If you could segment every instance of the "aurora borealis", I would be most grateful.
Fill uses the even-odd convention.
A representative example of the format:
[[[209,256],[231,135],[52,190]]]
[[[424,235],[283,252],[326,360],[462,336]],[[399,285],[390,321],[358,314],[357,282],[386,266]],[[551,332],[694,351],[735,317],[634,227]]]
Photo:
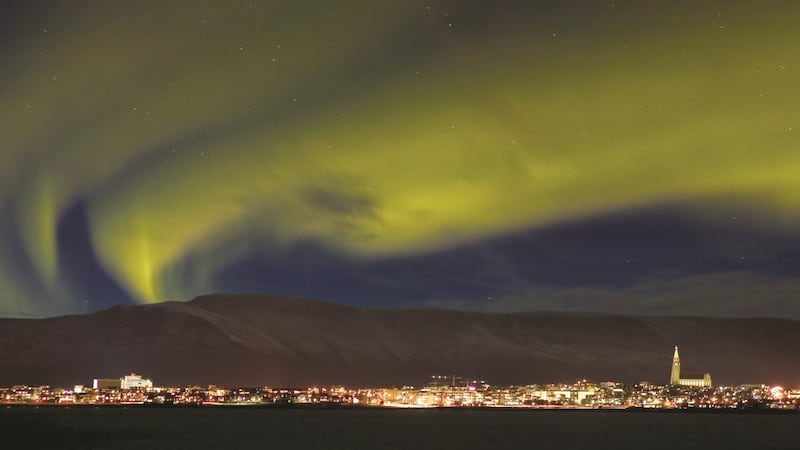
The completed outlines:
[[[122,2],[66,1],[2,2],[0,33],[0,315],[41,316],[89,311],[120,303],[183,300],[208,292],[253,291],[298,295],[373,306],[435,305],[495,310],[566,309],[683,314],[799,316],[800,232],[800,35],[798,2],[680,1],[251,1]]]

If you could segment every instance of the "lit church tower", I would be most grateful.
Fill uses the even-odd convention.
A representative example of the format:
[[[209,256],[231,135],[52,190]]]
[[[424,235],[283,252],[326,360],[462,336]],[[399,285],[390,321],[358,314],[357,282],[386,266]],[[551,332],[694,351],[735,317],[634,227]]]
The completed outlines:
[[[678,351],[678,347],[676,345],[674,352],[671,374],[670,385],[680,385],[680,360]]]
[[[677,386],[700,387],[708,388],[712,387],[711,374],[707,373],[701,376],[688,376],[685,378],[681,378],[681,366],[677,345],[674,352],[670,380],[670,385]]]

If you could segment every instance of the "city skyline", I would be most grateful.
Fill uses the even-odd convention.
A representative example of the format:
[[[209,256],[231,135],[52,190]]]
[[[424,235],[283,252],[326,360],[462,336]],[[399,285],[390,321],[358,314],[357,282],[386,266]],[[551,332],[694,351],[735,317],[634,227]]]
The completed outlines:
[[[192,1],[157,4],[38,1],[4,2],[0,16],[0,269],[0,317],[43,317],[98,311],[116,305],[182,301],[214,292],[251,292],[298,296],[367,307],[435,307],[500,312],[546,310],[668,315],[800,317],[800,248],[798,191],[800,114],[795,106],[800,34],[792,18],[800,14],[798,2],[646,1],[418,1],[372,2]]]
[[[314,406],[339,406],[393,408],[493,408],[516,409],[589,409],[593,410],[656,409],[773,411],[800,412],[800,390],[765,384],[729,385],[713,386],[705,380],[676,379],[674,360],[671,381],[665,384],[643,381],[633,384],[610,381],[594,382],[583,379],[573,383],[559,382],[497,386],[482,380],[474,380],[454,375],[433,375],[422,387],[409,384],[380,387],[324,386],[282,386],[245,387],[210,385],[204,387],[187,385],[179,386],[159,385],[134,373],[115,379],[94,379],[91,387],[76,383],[74,388],[20,385],[9,387],[0,386],[0,404],[20,406],[31,405],[70,406],[76,405],[111,406],[119,405],[174,406]]]
[[[102,390],[136,390],[165,389],[164,386],[155,385],[151,379],[145,378],[135,371],[118,378],[94,378],[91,383],[91,388],[97,391]],[[716,387],[711,384],[710,373],[705,373],[704,379],[681,378],[681,372],[678,346],[675,346],[673,356],[669,382],[664,384],[652,382],[648,380],[639,381],[636,385],[672,387],[701,388],[706,390]],[[431,388],[463,388],[471,391],[481,386],[491,386],[485,381],[452,374],[450,375],[431,375],[426,387]],[[526,386],[541,385],[553,386],[566,384],[563,380],[558,382],[540,383],[530,383]],[[83,391],[85,387],[83,384],[75,384],[75,391]],[[280,389],[302,388],[302,386],[275,386]],[[752,383],[748,385],[765,387],[770,385],[762,383]],[[574,383],[578,385],[587,383],[586,378]],[[413,389],[414,383],[405,383],[402,385]],[[608,380],[598,384],[610,383],[615,384],[624,384]],[[800,398],[800,381],[798,381],[797,398]],[[213,384],[208,386],[210,391],[217,384]],[[306,389],[320,389],[317,387],[309,387]],[[23,382],[21,386],[29,386]],[[783,391],[783,387],[777,386]],[[396,388],[400,385],[391,387]],[[230,389],[230,386],[224,389]]]
[[[678,346],[675,346],[670,373],[669,382],[663,384],[646,380],[639,381],[636,385],[651,385],[709,389],[713,387],[710,374],[706,372],[704,378],[694,379],[690,377],[681,378],[680,357],[678,353]],[[153,381],[138,374],[134,371],[119,378],[94,378],[91,383],[92,389],[96,390],[109,389],[123,390],[148,389],[154,388]],[[461,387],[474,390],[474,386],[489,385],[486,381],[452,374],[450,375],[431,375],[426,386],[432,388]],[[568,384],[564,379],[547,383],[537,383],[528,385],[539,385],[543,384],[554,386],[560,384]],[[282,389],[302,387],[300,386],[275,386]],[[763,383],[749,383],[753,386],[769,386]],[[76,384],[76,389],[80,390],[84,388],[84,384]],[[582,379],[575,384],[587,383],[587,379]],[[600,383],[617,383],[606,379]],[[402,385],[413,387],[414,383],[405,383]],[[798,398],[800,398],[800,380],[798,386]],[[165,386],[154,386],[159,390]],[[309,389],[316,389],[316,387],[309,387]]]

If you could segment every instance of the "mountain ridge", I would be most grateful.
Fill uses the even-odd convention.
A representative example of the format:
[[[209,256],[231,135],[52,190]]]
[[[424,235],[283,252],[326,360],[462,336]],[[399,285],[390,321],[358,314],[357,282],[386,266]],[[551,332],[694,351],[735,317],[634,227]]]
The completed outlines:
[[[23,384],[73,385],[89,383],[92,378],[118,377],[131,372],[139,373],[162,385],[214,384],[236,386],[301,386],[319,384],[382,386],[425,383],[431,374],[452,373],[497,384],[519,384],[573,381],[578,379],[667,382],[673,345],[682,346],[683,367],[689,372],[710,371],[716,383],[769,383],[800,384],[800,359],[793,350],[800,346],[800,322],[789,319],[632,316],[618,314],[553,312],[498,313],[428,309],[373,309],[299,298],[251,294],[213,294],[182,302],[119,306],[89,314],[39,319],[0,319],[0,385]]]

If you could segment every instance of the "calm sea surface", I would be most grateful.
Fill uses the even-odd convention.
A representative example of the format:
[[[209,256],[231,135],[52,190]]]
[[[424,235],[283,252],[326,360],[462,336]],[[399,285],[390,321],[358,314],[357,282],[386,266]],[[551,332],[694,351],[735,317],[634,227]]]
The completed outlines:
[[[117,408],[71,407],[67,408],[0,407],[0,437],[5,448],[90,449],[364,449],[494,449],[517,448],[561,449],[800,449],[800,414],[672,413],[618,411],[440,410],[323,409],[180,408],[166,409],[133,407]]]

